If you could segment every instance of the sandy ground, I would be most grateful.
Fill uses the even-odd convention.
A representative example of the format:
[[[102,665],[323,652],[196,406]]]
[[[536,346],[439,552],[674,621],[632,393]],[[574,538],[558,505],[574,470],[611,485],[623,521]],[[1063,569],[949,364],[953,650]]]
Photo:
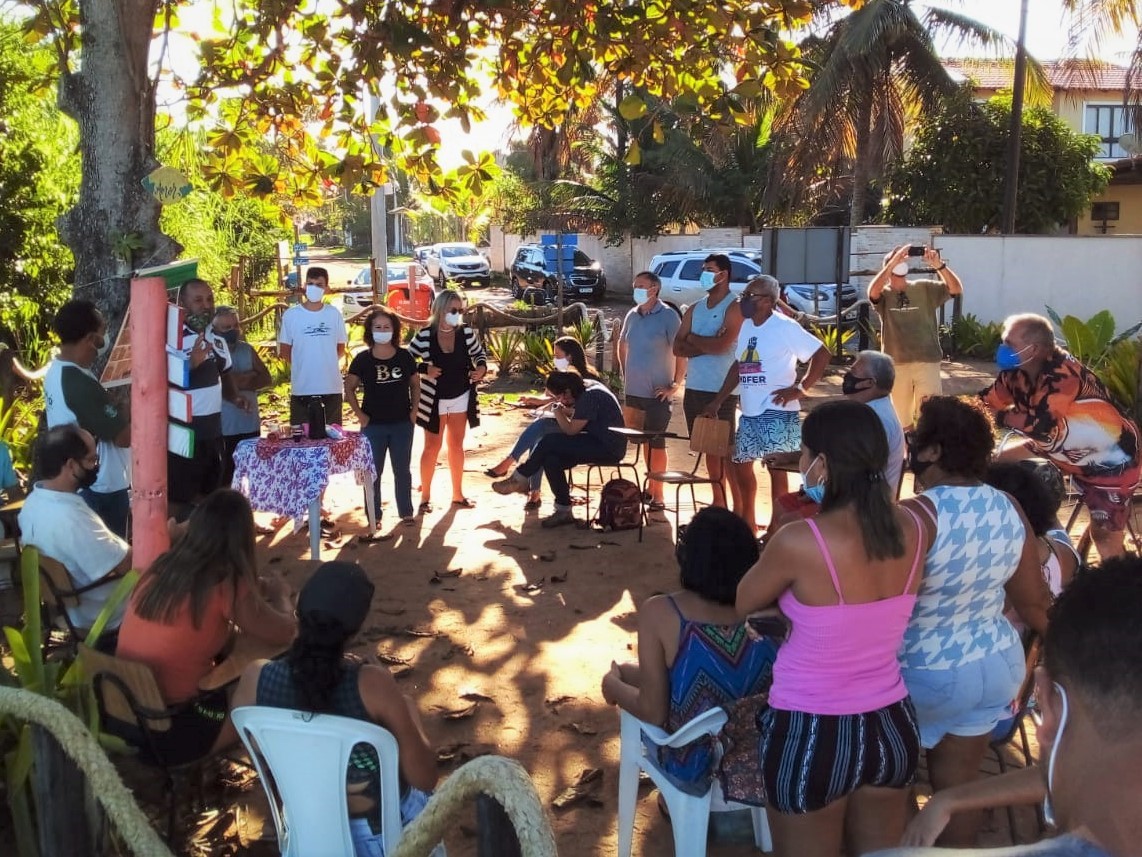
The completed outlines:
[[[540,529],[539,516],[551,512],[549,492],[540,514],[523,512],[523,496],[499,497],[481,471],[497,462],[528,420],[525,412],[496,405],[483,408],[483,425],[469,433],[466,444],[465,493],[478,504],[472,511],[451,508],[446,465],[438,465],[433,483],[438,510],[417,519],[416,528],[395,527],[392,541],[366,544],[355,539],[366,528],[360,489],[351,481],[333,481],[326,500],[341,533],[325,543],[323,559],[341,558],[361,563],[378,588],[356,649],[392,662],[402,690],[416,701],[439,755],[441,778],[474,754],[495,753],[515,758],[529,771],[553,823],[560,855],[611,855],[616,847],[616,796],[619,747],[617,711],[604,703],[598,685],[611,660],[635,659],[635,607],[653,594],[677,588],[673,516],[656,515],[640,544],[637,531],[606,533],[577,528]],[[272,824],[263,824],[265,806],[260,786],[239,775],[243,786],[207,790],[208,814],[184,819],[186,854],[276,854]],[[306,533],[293,534],[288,526],[259,540],[260,561],[277,566],[297,589],[313,570]],[[670,824],[659,815],[648,789],[641,790],[636,819],[635,854],[672,854]],[[475,855],[475,812],[468,811],[445,840],[451,857]],[[947,363],[950,392],[974,391],[985,384],[991,368]],[[551,802],[587,771],[600,769],[587,798],[560,812]],[[155,778],[128,771],[144,802],[158,812],[162,794]],[[814,403],[839,394],[841,369],[834,369],[813,396]],[[989,818],[988,843],[1009,842],[1004,814]],[[685,441],[672,441],[668,452],[673,465],[691,466]],[[730,857],[755,853],[748,845],[716,844],[710,852]],[[768,478],[759,477],[759,520],[767,520]],[[686,434],[679,400],[672,429]],[[1034,830],[1030,811],[1019,816],[1027,837]],[[397,523],[394,507],[384,506],[386,529]],[[420,443],[414,450],[414,503]],[[391,480],[384,479],[382,496],[391,498]],[[684,505],[682,521],[692,513]]]
[[[652,594],[677,588],[673,516],[656,515],[640,544],[637,531],[606,533],[576,528],[540,529],[539,518],[551,510],[549,493],[539,514],[523,512],[523,496],[499,497],[481,471],[498,461],[529,417],[507,406],[484,407],[482,425],[469,433],[466,445],[465,493],[478,504],[472,511],[444,507],[419,519],[417,528],[395,527],[393,541],[363,545],[354,538],[366,525],[357,487],[335,482],[326,498],[342,534],[327,542],[322,557],[359,561],[377,585],[372,613],[361,634],[358,650],[399,661],[400,686],[416,701],[441,758],[441,777],[471,755],[490,752],[516,758],[529,770],[545,807],[589,769],[602,769],[588,798],[551,816],[561,855],[613,854],[616,844],[616,798],[619,745],[617,712],[603,702],[598,685],[611,660],[634,659],[635,607]],[[288,529],[262,541],[264,561],[277,564],[297,587],[312,570],[304,535],[288,535]],[[636,816],[635,853],[671,854],[671,831],[644,788]],[[469,812],[446,841],[451,856],[475,854],[474,815]],[[952,390],[978,390],[988,376],[971,366],[950,364]],[[443,463],[435,471],[434,498],[446,502],[450,496],[447,471]],[[684,441],[674,441],[669,450],[672,463],[690,466]],[[754,853],[748,845],[719,844],[711,852],[728,856]],[[1004,815],[997,815],[987,839],[1008,842]],[[759,517],[767,519],[768,480],[760,477]],[[257,815],[260,788],[237,799]],[[839,370],[821,388],[827,395],[839,395]],[[672,429],[686,433],[679,404]],[[385,506],[385,527],[396,524],[395,509]],[[414,503],[416,478],[419,443],[414,452]],[[257,824],[242,824],[245,839]],[[386,479],[383,494],[392,496]]]

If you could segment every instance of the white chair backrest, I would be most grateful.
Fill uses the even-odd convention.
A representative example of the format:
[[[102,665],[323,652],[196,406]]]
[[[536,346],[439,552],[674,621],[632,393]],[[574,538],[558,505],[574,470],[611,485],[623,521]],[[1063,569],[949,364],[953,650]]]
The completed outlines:
[[[375,747],[380,764],[380,815],[385,853],[392,854],[401,836],[400,795],[397,741],[391,733],[380,726],[351,718],[262,706],[237,707],[230,716],[253,761],[269,799],[282,855],[289,857],[309,857],[322,854],[354,854],[349,827],[346,775],[351,750],[357,743]]]

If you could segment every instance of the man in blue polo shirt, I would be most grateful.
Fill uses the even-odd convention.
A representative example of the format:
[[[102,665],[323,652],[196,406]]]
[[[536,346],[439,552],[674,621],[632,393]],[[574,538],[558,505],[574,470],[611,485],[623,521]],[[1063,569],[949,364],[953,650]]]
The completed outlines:
[[[619,338],[618,351],[619,367],[624,379],[625,404],[628,410],[643,413],[641,429],[648,432],[665,432],[669,424],[674,397],[686,373],[687,359],[674,356],[673,343],[681,324],[680,316],[670,307],[660,301],[661,281],[656,274],[645,270],[636,276],[634,282],[634,297],[636,305],[625,317]],[[645,453],[649,472],[667,470],[667,455],[664,438],[660,437],[646,445]],[[650,510],[663,509],[663,484],[654,480],[650,485]]]

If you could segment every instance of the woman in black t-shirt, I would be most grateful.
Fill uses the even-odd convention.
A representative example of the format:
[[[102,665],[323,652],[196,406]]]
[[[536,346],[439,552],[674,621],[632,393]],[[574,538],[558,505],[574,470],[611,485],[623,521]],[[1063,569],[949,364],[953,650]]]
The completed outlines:
[[[371,541],[389,538],[380,534],[381,511],[380,482],[387,452],[392,463],[398,512],[404,525],[413,525],[414,517],[411,495],[411,457],[420,381],[415,360],[405,348],[400,347],[401,323],[398,317],[386,309],[378,308],[367,314],[364,323],[364,341],[369,347],[354,356],[345,379],[345,397],[361,424],[363,433],[370,443],[378,475],[373,485],[377,530],[364,538]],[[358,403],[357,388],[363,388],[363,402]]]

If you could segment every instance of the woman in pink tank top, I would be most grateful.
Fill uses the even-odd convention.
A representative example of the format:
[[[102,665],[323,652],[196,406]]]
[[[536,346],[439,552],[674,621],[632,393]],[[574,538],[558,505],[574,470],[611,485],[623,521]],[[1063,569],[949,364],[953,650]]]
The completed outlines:
[[[882,475],[889,455],[884,429],[875,413],[863,403],[843,401],[822,404],[811,413],[803,425],[800,469],[807,493],[822,504],[818,518],[789,525],[776,533],[738,588],[736,607],[744,617],[777,604],[791,623],[791,633],[776,658],[769,710],[759,719],[761,765],[776,853],[788,857],[839,857],[844,843],[847,855],[859,855],[896,845],[904,827],[908,792],[919,758],[919,733],[896,657],[915,602],[922,564],[920,523],[912,513],[896,506]]]

